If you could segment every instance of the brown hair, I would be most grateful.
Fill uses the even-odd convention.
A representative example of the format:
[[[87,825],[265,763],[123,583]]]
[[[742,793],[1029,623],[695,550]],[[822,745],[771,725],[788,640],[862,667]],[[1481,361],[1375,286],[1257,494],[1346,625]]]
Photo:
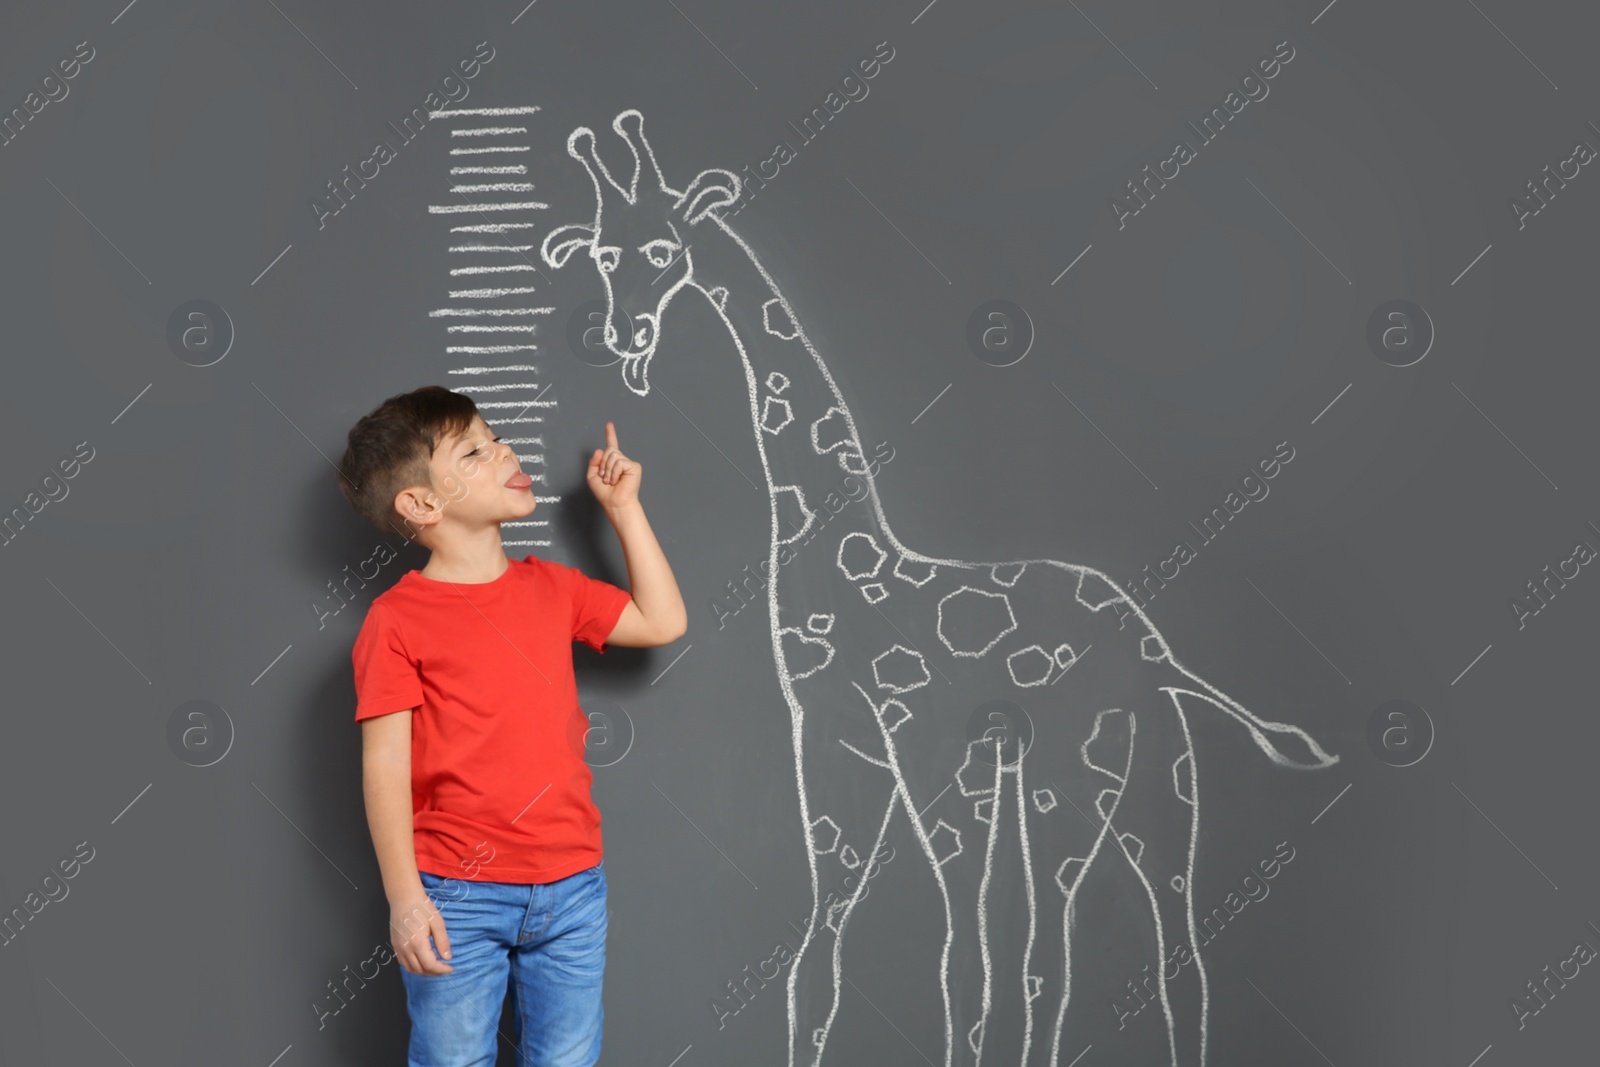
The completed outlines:
[[[439,490],[433,483],[430,465],[432,455],[446,438],[457,436],[468,430],[479,411],[471,398],[434,384],[390,397],[349,430],[347,451],[338,465],[339,488],[355,512],[384,531],[402,529],[409,541],[415,535],[411,527],[400,528],[393,504],[397,494],[405,488],[420,485]]]

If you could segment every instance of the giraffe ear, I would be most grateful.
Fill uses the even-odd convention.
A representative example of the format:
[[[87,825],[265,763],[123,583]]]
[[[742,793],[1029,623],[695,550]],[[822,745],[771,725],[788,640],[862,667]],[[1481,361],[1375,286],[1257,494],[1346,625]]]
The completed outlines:
[[[594,241],[594,227],[589,224],[568,224],[551,231],[544,240],[541,246],[541,256],[550,268],[561,268],[573,252],[580,248],[592,246]]]
[[[737,174],[721,168],[709,168],[700,172],[689,184],[677,203],[681,205],[683,220],[690,225],[696,225],[710,213],[733,204],[740,196],[741,180]]]

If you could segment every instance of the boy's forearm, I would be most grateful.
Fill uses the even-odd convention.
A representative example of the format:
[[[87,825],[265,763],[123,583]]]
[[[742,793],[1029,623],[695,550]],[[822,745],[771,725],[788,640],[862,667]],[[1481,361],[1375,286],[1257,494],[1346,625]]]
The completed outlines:
[[[365,803],[370,830],[387,898],[392,901],[419,888],[421,884],[414,852],[412,801],[409,765],[386,760],[366,759],[363,769]]]
[[[687,627],[687,612],[676,580],[639,502],[635,501],[622,507],[607,510],[621,544],[629,573],[630,593],[640,612],[665,632],[683,633]]]

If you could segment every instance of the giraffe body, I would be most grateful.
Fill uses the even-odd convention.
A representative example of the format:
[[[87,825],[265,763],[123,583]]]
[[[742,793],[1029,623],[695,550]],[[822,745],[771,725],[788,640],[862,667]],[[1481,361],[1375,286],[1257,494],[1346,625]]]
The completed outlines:
[[[1208,993],[1194,929],[1192,892],[1200,789],[1186,707],[1210,707],[1244,728],[1261,751],[1280,766],[1310,770],[1336,762],[1300,728],[1262,720],[1179,663],[1144,611],[1101,571],[1053,560],[969,561],[924,556],[894,535],[873,482],[878,464],[861,439],[843,394],[772,277],[720,212],[738,199],[739,177],[718,169],[703,170],[682,192],[668,185],[643,134],[641,114],[629,109],[611,124],[635,154],[632,181],[618,184],[601,161],[588,128],[573,131],[567,146],[595,181],[596,220],[560,227],[545,238],[542,255],[553,268],[585,249],[597,265],[609,299],[605,335],[631,389],[644,395],[666,307],[680,291],[702,294],[724,323],[740,356],[769,497],[771,534],[765,591],[775,668],[790,714],[800,822],[795,842],[806,851],[814,908],[786,980],[789,1067],[861,1061],[860,1052],[828,1045],[841,1011],[874,1011],[843,996],[850,956],[845,934],[882,904],[866,904],[866,867],[892,833],[909,834],[943,910],[936,973],[907,976],[943,1020],[942,1067],[1000,1063],[1056,1066],[1122,1028],[1109,997],[1138,995],[1164,1023],[1160,1055],[1175,1067],[1204,1067]],[[1151,920],[1143,936],[1146,978],[1136,991],[1101,992],[1104,968],[1073,955],[1074,935],[1084,920],[1078,899],[1097,874],[1135,896]],[[844,477],[860,479],[871,507],[842,508],[832,499]],[[1169,975],[1165,961],[1180,944],[1190,946],[1193,962]]]

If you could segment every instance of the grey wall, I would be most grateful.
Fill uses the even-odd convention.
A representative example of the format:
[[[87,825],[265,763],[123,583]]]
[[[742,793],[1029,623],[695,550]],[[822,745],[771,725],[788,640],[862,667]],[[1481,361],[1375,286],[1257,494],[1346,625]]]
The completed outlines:
[[[1556,4],[931,4],[413,4],[109,2],[8,8],[0,38],[0,230],[5,237],[3,438],[6,736],[1,752],[0,1061],[22,1064],[403,1063],[408,1023],[396,964],[339,1002],[330,993],[386,941],[386,907],[362,808],[350,647],[370,599],[426,556],[408,548],[343,603],[330,593],[379,543],[339,498],[332,467],[352,422],[386,396],[434,381],[491,401],[543,401],[523,465],[541,474],[539,519],[505,540],[621,584],[627,570],[581,473],[609,418],[645,472],[641,494],[692,612],[688,636],[660,650],[575,651],[612,885],[605,1064],[790,1063],[787,975],[753,981],[851,872],[823,830],[885,861],[844,923],[836,979],[831,930],[812,940],[793,1010],[801,1036],[836,1003],[823,1063],[968,1064],[990,974],[982,1063],[1187,1064],[1222,1064],[1554,1063],[1593,1046],[1600,914],[1592,832],[1592,664],[1599,594],[1592,323],[1599,132],[1591,12]],[[594,191],[566,136],[587,125],[614,173],[632,168],[612,119],[631,107],[677,189],[707,168],[753,169],[787,141],[794,154],[727,224],[768,270],[822,363],[792,383],[788,436],[759,430],[734,335],[704,299],[674,299],[641,392],[573,329],[603,290],[584,256],[555,271],[536,252],[550,228],[594,218]],[[825,364],[860,440],[893,453],[780,577],[734,614],[730,583],[773,551],[768,482],[832,399]],[[443,203],[502,203],[503,193],[450,193],[452,146],[516,142],[542,208],[480,216],[531,221],[529,271],[460,278]],[[470,285],[536,288],[483,306],[541,306],[536,350],[509,357],[449,353],[448,291]],[[535,107],[518,139],[450,136],[464,119],[435,118],[407,143],[392,130],[482,41],[494,50],[459,107]],[[772,631],[833,614],[828,667],[785,691]],[[869,706],[893,693],[872,664],[932,672],[905,694],[893,775],[842,748],[889,754]],[[1294,53],[1208,144],[1191,129],[1284,40]],[[809,143],[793,128],[885,40],[894,54]],[[836,546],[848,532],[885,551],[883,601],[841,581]],[[1076,595],[1086,567],[1144,601],[1123,626]],[[1221,908],[1161,1003],[1152,975],[1181,932]],[[335,214],[327,186],[383,139],[395,153]],[[1125,187],[1181,140],[1194,155],[1141,201]],[[987,616],[972,606],[1009,606],[1018,628],[978,657]],[[1103,749],[1139,763],[1120,785],[1085,759]],[[1091,840],[1070,916],[1057,877]],[[921,555],[943,560],[927,588],[891,573]],[[537,364],[533,373],[453,374],[498,359]],[[997,773],[983,739],[1030,746]],[[706,220],[704,271],[732,245]],[[728,322],[760,335],[755,306],[737,299]]]

